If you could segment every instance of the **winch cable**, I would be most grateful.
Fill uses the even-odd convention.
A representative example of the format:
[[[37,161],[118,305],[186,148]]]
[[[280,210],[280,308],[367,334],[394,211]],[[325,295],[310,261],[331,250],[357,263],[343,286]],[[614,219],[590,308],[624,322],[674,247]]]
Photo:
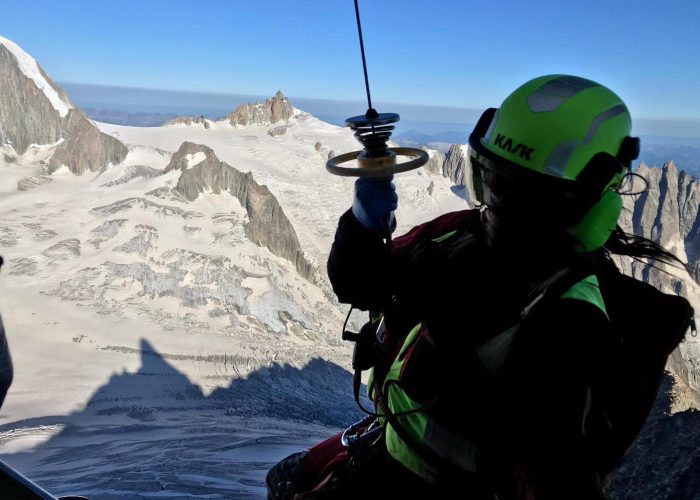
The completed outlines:
[[[372,108],[371,95],[368,74],[365,51],[363,39],[362,29],[359,9],[358,0],[354,0],[354,3],[356,18],[358,33],[362,61],[364,77],[368,107],[366,115],[369,118],[378,113]]]

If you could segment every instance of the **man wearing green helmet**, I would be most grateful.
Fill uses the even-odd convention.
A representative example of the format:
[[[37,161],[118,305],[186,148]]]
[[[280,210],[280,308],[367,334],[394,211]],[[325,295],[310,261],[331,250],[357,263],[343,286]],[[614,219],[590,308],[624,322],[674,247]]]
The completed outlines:
[[[624,233],[616,224],[622,207],[619,189],[639,151],[639,140],[630,136],[631,117],[622,99],[605,87],[587,79],[560,74],[531,79],[508,96],[499,109],[486,110],[469,138],[470,152],[469,191],[478,208],[445,214],[391,240],[396,194],[391,178],[357,180],[354,204],[340,219],[328,263],[329,278],[340,301],[370,312],[364,354],[356,350],[356,360],[371,360],[373,371],[366,387],[384,432],[376,439],[377,422],[366,433],[380,450],[365,460],[367,446],[349,450],[352,465],[341,476],[349,480],[326,477],[320,489],[339,499],[366,495],[369,480],[375,495],[482,499],[603,499],[606,476],[617,467],[638,433],[654,401],[668,355],[684,337],[694,313],[686,299],[664,294],[617,271],[611,253],[682,265],[674,256],[649,240]],[[656,311],[653,316],[638,315],[633,309]],[[316,448],[303,459],[319,461]],[[329,440],[320,448],[327,457]]]

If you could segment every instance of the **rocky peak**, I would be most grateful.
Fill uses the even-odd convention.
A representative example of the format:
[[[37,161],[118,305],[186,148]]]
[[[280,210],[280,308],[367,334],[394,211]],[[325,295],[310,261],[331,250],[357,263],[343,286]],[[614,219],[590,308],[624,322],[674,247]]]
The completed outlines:
[[[651,239],[663,246],[693,266],[700,264],[700,219],[697,214],[700,204],[700,182],[687,173],[678,169],[673,161],[668,161],[660,168],[650,167],[642,163],[636,171],[648,181],[649,190],[634,198],[626,197],[626,205],[631,211],[631,227],[635,233]]]
[[[428,153],[429,157],[428,163],[423,167],[426,170],[431,174],[436,175],[442,175],[442,167],[445,162],[445,154],[437,150],[434,150],[426,147],[422,147],[422,149]]]
[[[196,117],[194,116],[181,116],[167,121],[163,126],[184,125],[190,126],[193,125],[200,125],[204,127],[202,128],[209,129],[210,125],[209,120],[208,120],[203,116]]]
[[[454,184],[461,186],[466,186],[465,176],[468,169],[467,146],[458,144],[452,144],[447,152],[442,168],[442,175],[452,180]]]
[[[27,79],[31,80],[33,87],[42,93],[61,117],[65,117],[70,109],[75,108],[67,96],[46,74],[37,61],[16,44],[6,38],[0,37],[0,44],[6,52],[9,52],[17,68]]]
[[[81,174],[87,170],[96,171],[111,163],[121,162],[127,154],[127,148],[118,140],[103,133],[80,111],[74,107],[66,95],[45,73],[35,60],[14,43],[0,36],[0,133],[0,146],[11,147],[15,154],[23,155],[31,144],[56,146],[49,162],[49,171],[52,172],[65,165],[75,174]]]
[[[271,114],[271,123],[275,123],[282,120],[289,120],[293,114],[293,108],[289,102],[288,98],[284,96],[282,92],[278,90],[277,92],[270,102]]]
[[[241,105],[234,110],[227,118],[231,125],[268,125],[288,120],[293,116],[294,110],[287,97],[279,90],[274,97],[266,99],[264,103],[250,103]]]
[[[62,122],[61,117],[50,101],[38,86],[34,80],[28,77],[20,68],[19,61],[5,44],[0,43],[0,73],[2,77],[0,81],[0,145],[10,145],[17,154],[23,154],[31,144],[54,144],[62,137]]]
[[[267,187],[256,182],[251,172],[244,173],[219,160],[212,149],[204,145],[185,141],[167,164],[165,171],[180,170],[181,172],[175,191],[188,200],[193,201],[203,192],[219,193],[227,192],[236,197],[247,212],[249,220],[244,227],[246,236],[257,245],[267,247],[272,253],[293,263],[300,275],[311,281],[315,281],[311,264],[305,258],[295,231],[275,196]]]
[[[662,168],[650,168],[644,164],[640,165],[638,173],[647,179],[649,190],[643,193],[635,200],[633,212],[633,227],[636,233],[652,239],[673,252],[681,258],[686,259],[685,250],[681,235],[679,201],[679,173],[673,162],[666,162]]]

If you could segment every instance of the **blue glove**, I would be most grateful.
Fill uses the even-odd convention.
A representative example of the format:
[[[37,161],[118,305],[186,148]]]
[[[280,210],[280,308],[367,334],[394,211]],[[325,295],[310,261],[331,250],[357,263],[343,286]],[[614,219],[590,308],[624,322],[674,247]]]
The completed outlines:
[[[396,229],[396,220],[393,213],[398,205],[398,196],[392,180],[394,175],[378,177],[359,177],[355,183],[355,191],[352,212],[356,219],[365,227],[384,237],[388,237]]]

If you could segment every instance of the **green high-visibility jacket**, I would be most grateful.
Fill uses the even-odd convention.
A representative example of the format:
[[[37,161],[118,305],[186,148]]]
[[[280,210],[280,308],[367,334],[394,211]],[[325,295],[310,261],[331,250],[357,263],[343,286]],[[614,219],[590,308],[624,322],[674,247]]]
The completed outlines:
[[[371,398],[377,398],[376,390],[381,390],[391,411],[396,414],[400,424],[415,442],[434,450],[448,462],[465,471],[479,473],[479,438],[473,442],[456,432],[445,429],[424,405],[411,397],[409,387],[402,383],[404,371],[408,365],[422,362],[417,357],[427,349],[418,347],[425,344],[430,333],[419,323],[412,329],[383,379],[378,380],[372,375],[368,384]],[[475,350],[482,374],[491,374],[495,380],[506,370],[513,369],[509,364],[518,354],[513,347],[524,341],[518,337],[530,334],[520,328],[521,321],[492,338]],[[394,458],[415,473],[429,481],[440,479],[440,473],[433,464],[403,440],[391,424],[385,420],[387,449]],[[561,301],[574,300],[581,302],[570,310],[578,309],[586,314],[592,314],[591,322],[599,323],[601,328],[605,328],[598,315],[585,304],[597,309],[607,318],[605,307],[596,275],[590,275],[571,286],[560,297]],[[538,296],[521,311],[523,321],[543,296]],[[494,381],[487,381],[488,385],[499,385]],[[560,353],[565,358],[567,353]],[[557,309],[562,304],[556,304]]]

